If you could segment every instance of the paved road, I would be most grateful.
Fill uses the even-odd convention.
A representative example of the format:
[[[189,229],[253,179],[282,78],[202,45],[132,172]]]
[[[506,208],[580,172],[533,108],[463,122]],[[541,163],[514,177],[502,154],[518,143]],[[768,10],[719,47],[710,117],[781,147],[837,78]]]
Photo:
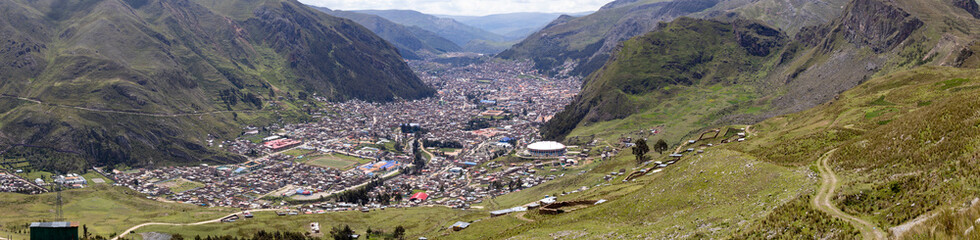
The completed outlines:
[[[211,223],[218,223],[222,219],[234,215],[241,214],[244,212],[234,212],[236,213],[229,214],[220,218],[198,222],[190,223],[165,223],[153,222],[140,224],[132,227],[126,230],[117,236],[110,240],[117,240],[120,238],[124,237],[131,232],[145,226],[156,225],[182,226],[189,226],[206,224]],[[255,209],[253,210],[248,210],[251,212],[276,211],[281,209]]]
[[[873,239],[882,240],[886,239],[886,234],[874,224],[868,221],[848,214],[843,212],[838,208],[834,206],[831,200],[838,185],[838,180],[836,175],[829,166],[828,161],[829,157],[838,149],[833,149],[824,154],[818,161],[818,164],[822,180],[820,188],[815,198],[812,199],[812,203],[816,208],[837,218],[847,221],[861,232],[864,239]]]

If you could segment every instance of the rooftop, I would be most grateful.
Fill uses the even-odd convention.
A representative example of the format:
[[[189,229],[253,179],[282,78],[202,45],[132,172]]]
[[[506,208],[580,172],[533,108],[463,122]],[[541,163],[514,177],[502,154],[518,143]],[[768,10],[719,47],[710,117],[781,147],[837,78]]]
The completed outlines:
[[[560,150],[565,149],[565,145],[562,144],[557,142],[551,141],[541,141],[543,142],[538,142],[528,145],[528,149],[534,150],[545,151],[549,151]]]

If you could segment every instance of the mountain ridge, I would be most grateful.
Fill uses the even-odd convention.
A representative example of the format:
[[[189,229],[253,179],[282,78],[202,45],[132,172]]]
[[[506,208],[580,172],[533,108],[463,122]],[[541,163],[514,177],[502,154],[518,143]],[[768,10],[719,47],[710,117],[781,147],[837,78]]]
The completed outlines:
[[[412,10],[359,10],[354,12],[376,15],[405,26],[415,26],[434,33],[453,42],[462,47],[467,51],[495,54],[502,47],[495,47],[483,50],[471,44],[480,44],[480,42],[503,43],[509,42],[506,37],[464,24],[452,19],[446,18],[442,18]]]
[[[0,28],[4,33],[0,39],[0,71],[7,73],[0,77],[0,93],[32,100],[28,101],[12,98],[0,98],[0,140],[7,148],[0,150],[7,156],[34,156],[32,161],[46,169],[66,170],[118,164],[136,166],[205,162],[229,163],[244,159],[204,146],[208,138],[231,139],[238,135],[243,124],[268,124],[280,118],[303,118],[300,108],[292,104],[304,92],[333,100],[360,99],[371,101],[389,101],[400,98],[414,99],[430,96],[434,93],[414,75],[393,46],[352,21],[323,14],[292,0],[240,1],[154,1],[89,0],[44,2],[3,1]],[[160,114],[217,112],[213,115],[166,117],[116,114],[110,111],[148,112]]]
[[[347,11],[331,10],[327,8],[311,6],[315,9],[319,10],[333,16],[350,19],[367,28],[384,39],[398,47],[400,52],[405,59],[422,59],[421,55],[430,54],[436,54],[448,52],[457,52],[462,50],[462,47],[434,33],[415,26],[404,26],[375,15]]]

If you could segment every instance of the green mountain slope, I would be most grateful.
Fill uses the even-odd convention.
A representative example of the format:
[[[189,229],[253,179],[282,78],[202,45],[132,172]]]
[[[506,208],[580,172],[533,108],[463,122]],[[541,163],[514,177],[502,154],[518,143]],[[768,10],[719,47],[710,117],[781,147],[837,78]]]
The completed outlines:
[[[562,74],[585,76],[600,68],[611,55],[616,47],[621,42],[657,29],[658,22],[669,21],[681,16],[689,16],[701,18],[727,17],[740,16],[741,18],[758,20],[792,35],[802,27],[826,23],[838,15],[846,0],[808,1],[751,1],[729,0],[684,0],[670,1],[648,0],[622,0],[609,3],[598,11],[589,15],[581,17],[563,16],[509,49],[499,54],[498,57],[509,59],[533,59],[537,69],[548,74]]]
[[[600,70],[588,78],[579,96],[542,129],[542,134],[547,138],[560,138],[582,123],[594,123],[625,118],[638,113],[654,118],[686,124],[700,123],[703,117],[740,102],[756,97],[762,82],[759,77],[760,73],[774,68],[777,62],[773,59],[790,40],[782,33],[761,23],[741,20],[732,23],[688,18],[681,18],[660,27],[658,31],[625,42],[614,57]],[[691,111],[691,107],[696,108],[709,107],[709,109]],[[699,116],[693,119],[684,115]],[[721,89],[728,92],[721,95]]]
[[[676,171],[688,171],[688,163],[702,165],[706,162],[730,162],[735,155],[801,171],[810,176],[820,176],[816,161],[825,158],[839,180],[828,201],[843,214],[871,226],[865,227],[816,205],[818,181],[811,189],[801,189],[771,209],[733,227],[729,218],[698,217],[701,228],[684,227],[682,216],[714,213],[718,204],[694,204],[701,209],[661,214],[662,218],[632,223],[645,226],[661,219],[682,219],[664,231],[697,238],[716,238],[715,233],[736,229],[727,236],[732,239],[813,238],[854,239],[870,229],[883,229],[886,236],[918,239],[976,237],[967,228],[975,225],[976,209],[976,169],[976,94],[976,36],[980,22],[974,15],[976,2],[965,6],[960,2],[903,0],[899,1],[856,0],[849,3],[840,16],[827,24],[801,29],[793,40],[761,36],[785,36],[765,33],[773,28],[747,35],[738,28],[748,26],[744,20],[698,20],[682,18],[660,26],[660,30],[626,41],[611,60],[587,79],[581,96],[545,126],[543,134],[575,144],[594,142],[616,144],[621,137],[664,139],[673,144],[670,149],[705,149],[705,154],[686,153]],[[630,188],[628,183],[591,190],[597,193],[589,198],[641,199],[651,195],[679,196],[694,191],[717,199],[740,199],[742,195],[700,188],[674,188],[663,191],[638,190],[621,195],[616,189]],[[730,123],[753,123],[765,119],[749,128],[747,142],[722,143],[715,139],[686,145],[687,139],[697,139],[701,132]],[[566,219],[534,224],[556,231],[569,229],[545,226],[574,226],[586,221]],[[586,237],[601,232],[628,232],[637,237],[644,234],[613,227],[585,231]],[[598,170],[636,167],[629,163],[602,162]],[[624,214],[608,209],[592,215],[606,219]],[[579,184],[563,181],[552,183],[570,189]],[[738,206],[758,204],[759,200],[748,200]],[[972,206],[967,214],[961,209]],[[661,130],[652,135],[652,127]]]
[[[326,15],[294,1],[150,1],[86,0],[82,1],[2,1],[0,21],[1,37],[0,93],[4,94],[0,104],[0,141],[6,156],[36,158],[39,164],[66,169],[90,165],[110,165],[118,163],[141,165],[208,161],[227,162],[240,158],[222,154],[204,146],[209,136],[227,139],[237,136],[240,123],[272,122],[276,117],[271,113],[278,110],[280,115],[296,115],[297,109],[288,101],[305,92],[336,100],[357,98],[372,101],[427,97],[433,92],[414,75],[391,45],[351,21]]]
[[[370,14],[379,16],[399,24],[407,26],[414,26],[432,32],[461,46],[467,51],[471,51],[494,54],[504,49],[502,46],[495,49],[467,48],[468,44],[475,44],[480,47],[485,47],[487,44],[479,44],[479,42],[506,42],[510,40],[503,36],[496,34],[471,26],[464,24],[449,18],[442,18],[410,10],[361,10],[356,12]],[[477,40],[477,42],[472,41]]]
[[[920,3],[912,1],[902,3],[868,0],[858,0],[851,2],[839,18],[824,25],[803,28],[794,39],[781,45],[770,43],[753,44],[757,37],[741,37],[738,41],[747,52],[734,53],[686,44],[658,44],[666,40],[650,40],[659,36],[664,37],[677,31],[659,31],[628,41],[602,69],[589,76],[579,97],[542,129],[546,138],[561,138],[570,133],[574,136],[589,136],[595,133],[613,135],[661,124],[684,126],[689,131],[720,123],[751,123],[776,115],[804,110],[832,99],[838,94],[876,75],[921,65],[961,65],[972,61],[973,38],[970,34],[978,26],[978,20],[966,11],[949,4],[933,4],[926,8],[909,7]],[[728,82],[715,80],[712,74],[726,68],[710,68],[706,73],[700,61],[690,61],[695,56],[721,57],[742,59],[756,57],[763,53],[769,54],[754,61],[765,64],[736,64],[745,68],[719,75]],[[934,13],[944,11],[954,13],[944,18],[936,18]],[[639,51],[649,47],[668,54]]]
[[[348,11],[337,11],[319,7],[312,7],[318,10],[322,11],[333,16],[350,19],[367,28],[390,43],[396,46],[404,58],[409,59],[420,59],[419,55],[422,51],[433,53],[457,52],[463,50],[460,46],[436,34],[418,27],[409,27],[400,25],[378,16],[367,14]]]
[[[947,67],[922,67],[907,71],[901,71],[873,79],[840,95],[838,99],[806,111],[777,117],[761,122],[752,128],[759,135],[732,148],[777,164],[795,166],[812,164],[827,151],[838,149],[827,160],[842,181],[840,186],[831,199],[843,212],[868,220],[893,235],[911,236],[900,228],[891,228],[907,223],[918,217],[968,206],[978,193],[976,189],[968,186],[976,185],[980,172],[976,171],[978,163],[973,145],[977,141],[975,107],[978,91],[975,69],[958,69]],[[774,217],[765,225],[749,231],[763,234],[778,229],[810,227],[796,225],[792,219]],[[912,227],[957,235],[964,234],[949,228],[954,219],[938,220]]]

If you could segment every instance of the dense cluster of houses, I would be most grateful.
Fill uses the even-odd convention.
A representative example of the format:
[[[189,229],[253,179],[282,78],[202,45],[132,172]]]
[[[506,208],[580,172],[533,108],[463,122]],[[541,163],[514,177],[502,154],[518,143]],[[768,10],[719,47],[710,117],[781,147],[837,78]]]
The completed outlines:
[[[13,192],[31,194],[36,194],[46,192],[46,189],[40,187],[30,182],[15,175],[6,172],[0,171],[0,192]]]

